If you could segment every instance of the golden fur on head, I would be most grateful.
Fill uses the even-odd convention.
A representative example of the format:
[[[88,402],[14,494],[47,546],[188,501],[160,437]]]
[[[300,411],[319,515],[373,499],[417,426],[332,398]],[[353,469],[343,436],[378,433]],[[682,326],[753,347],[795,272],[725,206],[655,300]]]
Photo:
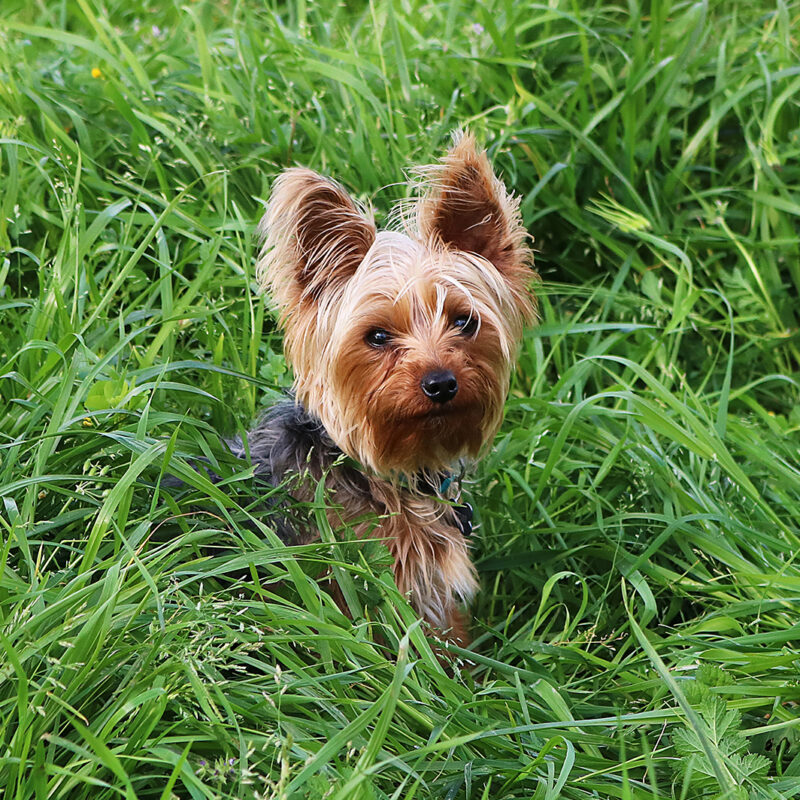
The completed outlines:
[[[533,316],[531,255],[516,201],[493,173],[485,153],[477,149],[472,135],[459,135],[441,163],[420,169],[422,194],[411,207],[404,232],[377,231],[370,216],[339,185],[307,169],[290,169],[278,177],[260,229],[265,242],[256,273],[262,286],[269,290],[281,311],[286,355],[294,370],[297,400],[319,419],[340,449],[373,471],[386,477],[444,470],[461,456],[476,456],[499,428],[511,369],[524,322]],[[438,371],[450,373],[457,379],[457,394],[447,403],[433,402],[420,386],[425,377]],[[375,342],[374,332],[386,333],[386,341]]]

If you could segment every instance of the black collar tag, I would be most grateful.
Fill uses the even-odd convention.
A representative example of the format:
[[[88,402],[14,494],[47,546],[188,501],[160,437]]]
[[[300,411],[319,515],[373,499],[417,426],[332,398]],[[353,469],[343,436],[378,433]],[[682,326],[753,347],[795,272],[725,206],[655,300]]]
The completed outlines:
[[[464,538],[469,538],[472,534],[473,507],[469,502],[453,507],[456,518],[456,522]]]

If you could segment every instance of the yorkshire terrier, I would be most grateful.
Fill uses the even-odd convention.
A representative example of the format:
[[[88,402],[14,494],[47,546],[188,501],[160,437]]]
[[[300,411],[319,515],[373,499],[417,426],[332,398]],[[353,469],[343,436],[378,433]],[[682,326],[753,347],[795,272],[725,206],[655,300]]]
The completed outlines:
[[[233,444],[236,455],[249,454],[256,468],[276,484],[297,475],[295,497],[309,501],[323,478],[332,502],[327,513],[333,528],[352,523],[357,534],[384,538],[392,556],[395,580],[420,615],[442,634],[455,641],[467,641],[466,623],[459,608],[470,601],[478,586],[467,540],[471,527],[471,507],[459,503],[460,483],[453,470],[466,459],[476,459],[492,440],[501,423],[510,375],[525,323],[535,316],[532,257],[517,200],[508,193],[470,134],[457,134],[452,148],[439,164],[421,168],[417,200],[403,203],[398,230],[378,231],[371,216],[338,184],[308,169],[290,168],[277,178],[259,230],[264,242],[257,268],[258,283],[272,296],[280,312],[286,358],[295,373],[294,397],[274,407],[243,442]]]

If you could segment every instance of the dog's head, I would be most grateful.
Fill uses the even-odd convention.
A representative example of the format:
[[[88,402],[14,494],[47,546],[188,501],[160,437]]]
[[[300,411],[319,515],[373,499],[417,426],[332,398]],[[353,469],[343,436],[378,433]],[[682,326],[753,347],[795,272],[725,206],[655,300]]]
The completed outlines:
[[[462,456],[475,456],[492,439],[500,424],[511,371],[524,322],[533,316],[531,253],[515,199],[511,198],[470,135],[461,136],[440,164],[421,169],[423,194],[406,207],[404,232],[377,231],[372,220],[339,185],[307,169],[289,169],[277,179],[260,229],[265,240],[257,274],[280,308],[287,359],[294,368],[297,399],[319,418],[341,450],[382,475],[442,470]]]

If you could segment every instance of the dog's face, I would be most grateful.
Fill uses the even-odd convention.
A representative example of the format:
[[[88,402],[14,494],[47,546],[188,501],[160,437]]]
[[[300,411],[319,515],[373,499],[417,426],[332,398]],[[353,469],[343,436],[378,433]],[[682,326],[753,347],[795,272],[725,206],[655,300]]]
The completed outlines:
[[[287,170],[277,181],[262,225],[265,241],[258,274],[281,308],[287,358],[295,370],[297,399],[322,422],[341,450],[382,475],[443,470],[461,456],[476,456],[499,428],[512,365],[525,320],[532,316],[530,253],[515,201],[510,198],[470,136],[461,137],[441,164],[425,169],[427,192],[412,205],[406,232],[379,231],[341,187],[306,169]]]

